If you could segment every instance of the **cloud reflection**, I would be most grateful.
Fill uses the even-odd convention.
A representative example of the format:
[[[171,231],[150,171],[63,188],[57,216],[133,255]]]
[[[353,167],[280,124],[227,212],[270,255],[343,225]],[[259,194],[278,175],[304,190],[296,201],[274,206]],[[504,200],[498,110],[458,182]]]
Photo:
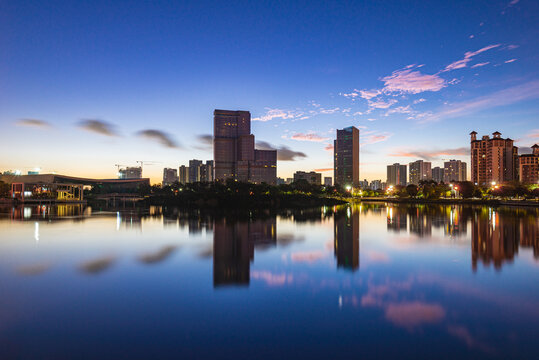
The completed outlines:
[[[156,252],[154,253],[146,253],[142,255],[138,258],[139,262],[149,265],[155,264],[163,261],[170,257],[175,250],[176,250],[176,246],[168,245],[170,246],[165,246]]]
[[[79,266],[79,270],[87,274],[91,275],[95,275],[105,271],[113,265],[116,260],[114,257],[108,256],[106,257],[100,258],[88,261],[83,263]]]
[[[33,276],[40,275],[44,273],[49,270],[53,266],[50,264],[30,264],[32,265],[27,265],[21,266],[16,269],[17,274],[24,276]]]

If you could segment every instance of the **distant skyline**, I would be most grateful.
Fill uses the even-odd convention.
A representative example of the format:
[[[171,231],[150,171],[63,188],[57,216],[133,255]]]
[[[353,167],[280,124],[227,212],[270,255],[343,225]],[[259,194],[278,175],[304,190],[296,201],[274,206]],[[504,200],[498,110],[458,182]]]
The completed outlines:
[[[447,159],[469,161],[470,131],[477,131],[479,137],[498,130],[525,151],[539,140],[539,2],[528,0],[484,1],[379,2],[373,1],[350,4],[319,1],[271,2],[229,2],[195,1],[145,3],[117,1],[72,2],[22,1],[0,4],[0,124],[2,129],[0,171],[20,169],[24,172],[39,167],[45,172],[104,178],[116,177],[116,164],[135,166],[137,160],[160,162],[144,167],[144,176],[160,183],[164,167],[178,167],[191,159],[212,160],[213,109],[246,110],[252,112],[252,130],[260,149],[276,148],[282,151],[276,174],[281,178],[292,177],[295,170],[323,171],[323,176],[333,176],[333,143],[337,129],[354,126],[361,130],[360,180],[386,179],[386,165],[424,159],[439,167]]]

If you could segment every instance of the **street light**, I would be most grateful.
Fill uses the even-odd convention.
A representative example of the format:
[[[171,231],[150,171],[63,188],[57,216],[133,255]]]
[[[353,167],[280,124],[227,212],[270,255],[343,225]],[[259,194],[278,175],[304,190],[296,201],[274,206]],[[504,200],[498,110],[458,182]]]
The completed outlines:
[[[346,189],[349,193],[350,192],[352,188],[349,184],[348,186],[347,184]]]

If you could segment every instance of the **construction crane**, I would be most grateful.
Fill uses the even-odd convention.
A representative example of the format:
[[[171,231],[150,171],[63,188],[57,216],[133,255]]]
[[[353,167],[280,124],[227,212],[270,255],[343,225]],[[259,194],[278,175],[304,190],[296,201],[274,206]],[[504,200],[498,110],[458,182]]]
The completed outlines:
[[[162,162],[154,161],[135,161],[140,164],[141,172],[143,169],[144,164],[149,165],[154,165]]]
[[[125,166],[127,165],[119,164],[115,164],[114,166],[118,167],[117,168],[118,174],[120,171],[120,167]]]

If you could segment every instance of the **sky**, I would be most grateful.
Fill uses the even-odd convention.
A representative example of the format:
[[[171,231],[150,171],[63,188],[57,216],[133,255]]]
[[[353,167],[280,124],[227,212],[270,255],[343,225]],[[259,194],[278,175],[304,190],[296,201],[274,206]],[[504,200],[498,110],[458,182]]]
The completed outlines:
[[[385,180],[387,164],[427,160],[440,167],[445,159],[459,159],[469,163],[469,132],[475,130],[482,136],[498,131],[514,140],[524,153],[539,140],[539,2],[533,0],[437,1],[127,1],[0,1],[0,171],[41,168],[41,172],[114,179],[118,165],[136,166],[138,161],[153,161],[144,166],[144,175],[156,183],[161,181],[163,168],[188,164],[189,159],[213,159],[208,137],[213,131],[213,109],[248,110],[252,115],[252,131],[260,148],[278,148],[278,177],[291,177],[295,170],[322,171],[324,176],[333,176],[333,141],[337,129],[355,125],[361,130],[360,178]]]

